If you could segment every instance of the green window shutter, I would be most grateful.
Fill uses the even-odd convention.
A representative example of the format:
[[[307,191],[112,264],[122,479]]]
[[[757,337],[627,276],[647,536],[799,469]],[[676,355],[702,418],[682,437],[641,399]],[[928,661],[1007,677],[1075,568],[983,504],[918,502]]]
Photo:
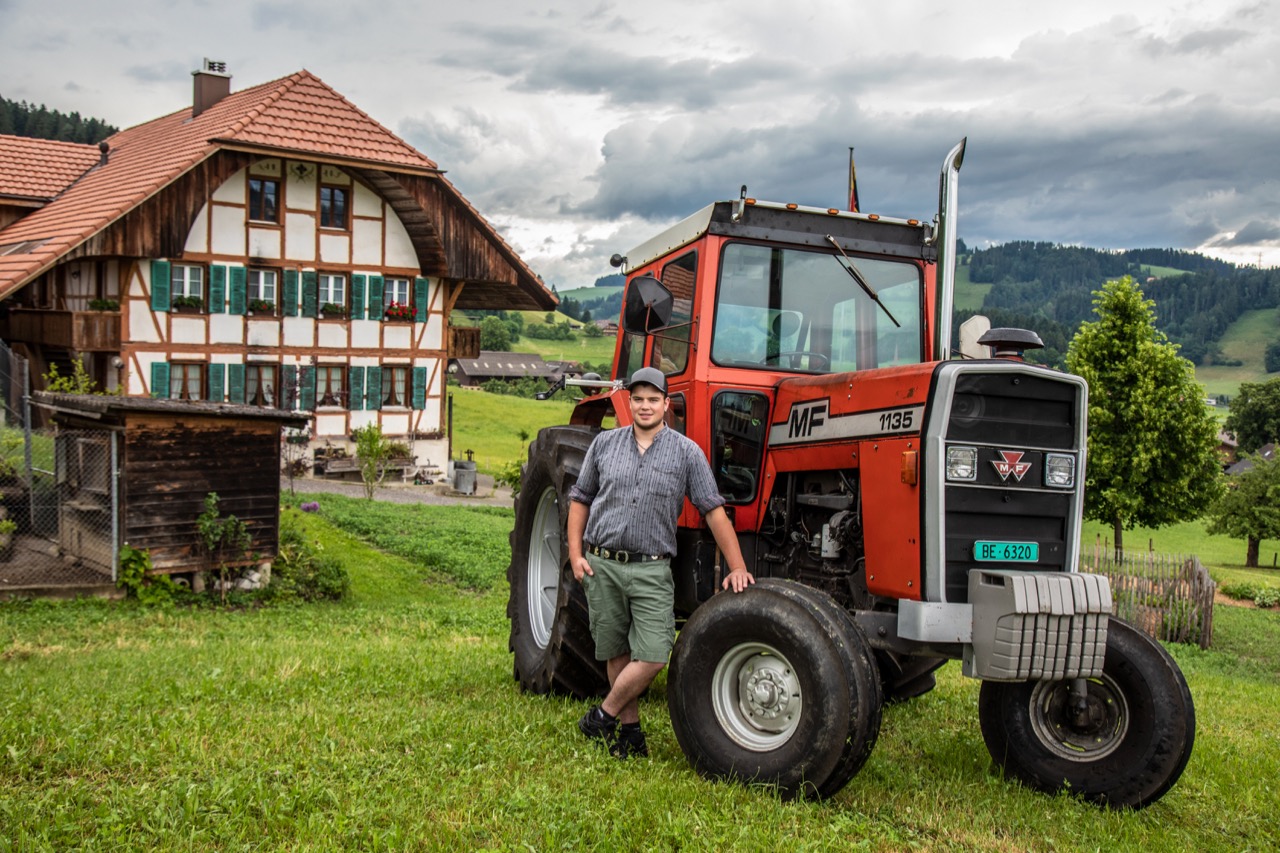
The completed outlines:
[[[247,311],[247,270],[243,267],[231,267],[229,273],[229,304],[228,313],[235,315],[245,315]]]
[[[368,303],[371,318],[380,320],[384,318],[385,314],[383,307],[384,298],[383,294],[384,286],[384,278],[380,275],[373,275],[369,277],[369,284]]]
[[[364,406],[364,387],[365,369],[361,367],[350,367],[348,375],[348,409],[355,411],[362,410]]]
[[[426,322],[428,315],[428,300],[429,282],[427,278],[421,277],[416,277],[414,283],[414,322]]]
[[[351,278],[351,319],[365,319],[365,293],[366,277],[362,274],[353,274]],[[370,304],[369,309],[370,318],[377,319],[376,306]]]
[[[284,316],[297,316],[298,310],[298,290],[299,280],[298,271],[294,269],[284,270],[282,298]]]
[[[318,316],[318,274],[314,271],[307,271],[302,273],[302,316],[314,318]]]
[[[245,384],[246,366],[242,364],[229,364],[227,372],[227,393],[229,401],[235,403],[245,403]]]
[[[316,377],[316,371],[314,367],[304,365],[299,371],[299,394],[300,408],[305,411],[313,411],[315,407]]]
[[[168,260],[151,260],[151,308],[155,311],[170,311],[171,277],[171,266]]]
[[[226,385],[225,381],[226,373],[226,365],[222,363],[210,363],[208,369],[209,401],[217,403],[224,400]]]
[[[211,265],[210,269],[208,299],[207,309],[209,313],[225,313],[227,269],[226,265]]]
[[[426,408],[427,376],[428,372],[426,367],[414,367],[412,370],[412,408],[420,410]]]
[[[284,365],[281,369],[281,408],[291,411],[298,408],[299,395],[298,380],[298,369],[296,365]]]
[[[373,366],[366,369],[366,410],[377,410],[381,408],[382,402],[382,368],[378,366]]]
[[[151,362],[151,397],[156,398],[168,398],[170,394],[170,366],[168,362]]]

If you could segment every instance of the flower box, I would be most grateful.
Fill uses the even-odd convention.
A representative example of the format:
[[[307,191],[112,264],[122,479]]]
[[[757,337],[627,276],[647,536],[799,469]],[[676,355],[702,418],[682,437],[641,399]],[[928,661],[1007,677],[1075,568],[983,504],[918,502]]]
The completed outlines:
[[[414,309],[408,305],[403,305],[393,302],[387,308],[384,314],[384,319],[388,321],[397,322],[412,322],[414,319]]]
[[[326,303],[319,308],[319,313],[322,318],[329,319],[343,319],[347,317],[348,312],[346,306],[333,303]]]
[[[172,298],[171,305],[171,310],[175,313],[200,313],[203,309],[203,300],[197,297],[183,296]]]

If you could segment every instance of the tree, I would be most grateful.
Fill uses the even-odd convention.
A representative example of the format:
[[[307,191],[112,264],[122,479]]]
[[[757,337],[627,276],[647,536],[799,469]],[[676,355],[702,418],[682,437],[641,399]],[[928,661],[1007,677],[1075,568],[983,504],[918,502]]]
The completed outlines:
[[[391,454],[391,442],[383,435],[380,425],[370,424],[353,430],[352,434],[356,441],[357,460],[367,500],[373,500],[376,488],[384,481],[387,471],[387,464]]]
[[[1253,466],[1234,476],[1223,494],[1208,511],[1210,520],[1206,527],[1209,534],[1224,534],[1233,538],[1246,540],[1246,567],[1254,568],[1258,567],[1260,541],[1264,539],[1280,539],[1280,457],[1265,459],[1259,456],[1246,454],[1245,458]]]
[[[505,321],[493,316],[484,318],[481,324],[481,349],[491,351],[505,351],[509,349],[511,344],[511,338],[509,329]]]
[[[1224,427],[1236,437],[1240,451],[1253,453],[1265,444],[1280,440],[1280,377],[1263,383],[1242,383],[1236,396],[1232,399],[1228,416]]]
[[[1221,492],[1216,424],[1203,405],[1204,391],[1194,380],[1194,368],[1154,325],[1153,304],[1127,275],[1095,292],[1094,310],[1099,320],[1083,324],[1067,349],[1068,368],[1088,381],[1090,388],[1085,517],[1112,524],[1117,555],[1123,551],[1123,530],[1139,526],[1158,527],[1199,517]]]
[[[1264,362],[1266,372],[1271,373],[1280,372],[1280,341],[1276,341],[1268,346],[1265,352]]]

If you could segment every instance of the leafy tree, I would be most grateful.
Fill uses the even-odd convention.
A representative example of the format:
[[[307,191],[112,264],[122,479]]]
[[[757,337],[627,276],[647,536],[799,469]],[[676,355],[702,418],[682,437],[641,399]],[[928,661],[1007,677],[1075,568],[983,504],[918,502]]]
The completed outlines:
[[[1280,372],[1280,341],[1276,341],[1268,346],[1265,352],[1265,369],[1267,373]]]
[[[1235,435],[1240,451],[1252,453],[1265,444],[1280,440],[1280,377],[1263,383],[1242,383],[1238,393],[1231,401],[1229,413],[1224,427]]]
[[[481,348],[490,351],[505,351],[509,349],[511,344],[511,337],[509,328],[504,321],[496,317],[485,317],[481,324]]]
[[[381,427],[375,423],[353,430],[352,434],[356,441],[357,458],[367,500],[373,500],[376,489],[385,479],[388,462],[392,454],[392,444],[383,434]]]
[[[1138,526],[1158,527],[1196,518],[1212,503],[1221,490],[1215,421],[1203,405],[1204,391],[1194,380],[1194,368],[1154,326],[1153,306],[1129,276],[1107,283],[1094,297],[1094,310],[1099,319],[1083,325],[1068,347],[1068,368],[1088,381],[1090,388],[1085,517],[1113,525],[1116,553],[1123,551],[1123,530]]]
[[[1209,510],[1209,523],[1205,526],[1209,534],[1224,534],[1233,538],[1246,540],[1246,567],[1258,568],[1260,542],[1264,539],[1280,539],[1280,457],[1269,459],[1247,454],[1245,458],[1252,463],[1252,467],[1234,476],[1227,489]]]

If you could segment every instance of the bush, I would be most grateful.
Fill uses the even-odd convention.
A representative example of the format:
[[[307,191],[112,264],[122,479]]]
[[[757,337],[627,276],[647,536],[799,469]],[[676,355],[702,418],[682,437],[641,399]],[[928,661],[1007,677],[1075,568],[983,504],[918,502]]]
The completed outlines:
[[[518,495],[520,490],[522,473],[522,464],[518,461],[509,461],[500,466],[494,476],[495,484],[511,488],[513,495]]]
[[[119,554],[119,569],[117,585],[126,590],[126,597],[135,599],[145,606],[165,605],[172,603],[180,590],[167,574],[156,575],[151,573],[153,565],[148,551],[133,548],[126,543],[121,546]]]
[[[266,591],[266,597],[284,601],[295,600],[307,601],[340,600],[346,596],[350,588],[350,579],[345,570],[337,560],[323,553],[319,543],[307,539],[298,523],[296,511],[288,508],[281,515],[278,556],[273,563],[271,582]]]
[[[1280,606],[1280,589],[1268,588],[1263,588],[1258,590],[1254,598],[1255,605],[1261,608],[1268,608]]]

